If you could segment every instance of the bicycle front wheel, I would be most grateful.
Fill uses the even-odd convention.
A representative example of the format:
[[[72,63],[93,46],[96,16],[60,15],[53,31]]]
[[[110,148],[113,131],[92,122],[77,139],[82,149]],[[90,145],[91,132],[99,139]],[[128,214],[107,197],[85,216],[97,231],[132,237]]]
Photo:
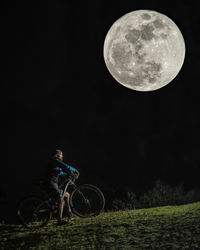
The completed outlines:
[[[89,217],[98,215],[99,213],[103,211],[105,204],[105,199],[103,193],[96,187],[92,185],[86,184],[76,188],[72,193],[70,197],[70,205],[72,209],[73,212],[80,217]]]
[[[41,227],[46,225],[51,217],[51,207],[48,202],[39,197],[35,196],[27,196],[18,203],[17,208],[17,216],[23,226],[29,229],[32,229]]]

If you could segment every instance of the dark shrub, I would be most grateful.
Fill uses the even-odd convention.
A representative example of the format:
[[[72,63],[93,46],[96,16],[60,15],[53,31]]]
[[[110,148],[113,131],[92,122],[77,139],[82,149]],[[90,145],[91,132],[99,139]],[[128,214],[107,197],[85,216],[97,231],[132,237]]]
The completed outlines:
[[[135,194],[131,192],[127,192],[127,193],[123,200],[115,199],[112,204],[112,209],[117,210],[123,210],[139,208],[146,208],[158,206],[173,205],[179,205],[189,203],[196,201],[200,198],[199,196],[199,192],[195,190],[191,190],[187,192],[185,192],[182,185],[180,185],[176,187],[171,187],[170,185],[162,183],[160,180],[157,180],[154,187],[150,190],[142,195],[137,199]]]

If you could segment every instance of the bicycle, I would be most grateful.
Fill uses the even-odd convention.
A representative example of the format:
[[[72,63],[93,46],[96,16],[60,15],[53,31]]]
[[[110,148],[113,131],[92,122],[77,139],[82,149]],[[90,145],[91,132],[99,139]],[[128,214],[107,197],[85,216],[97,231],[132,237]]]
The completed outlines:
[[[95,186],[88,184],[84,184],[78,187],[75,184],[75,177],[70,176],[61,183],[60,188],[64,190],[62,197],[65,197],[65,194],[69,186],[72,186],[73,190],[70,196],[70,206],[73,213],[78,216],[83,218],[95,216],[99,215],[104,209],[105,203],[105,199],[103,194],[100,189]],[[43,198],[39,196],[32,195],[28,195],[28,196],[20,200],[17,205],[17,216],[20,222],[25,228],[29,229],[33,229],[42,227],[47,225],[48,221],[57,215],[58,207],[59,203],[55,199],[50,196]],[[45,191],[42,181],[40,181],[37,185]]]

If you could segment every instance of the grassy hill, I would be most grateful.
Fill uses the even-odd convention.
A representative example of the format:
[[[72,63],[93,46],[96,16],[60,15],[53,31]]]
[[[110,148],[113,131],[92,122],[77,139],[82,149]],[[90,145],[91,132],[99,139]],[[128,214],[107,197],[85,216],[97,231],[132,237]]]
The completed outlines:
[[[94,218],[89,218],[83,219],[79,218],[75,218],[70,225],[56,226],[56,221],[52,220],[46,227],[33,231],[25,230],[21,225],[0,225],[0,249],[26,249],[50,249],[54,250],[59,249],[76,249],[80,250],[101,249],[111,250],[117,249],[132,250],[136,249],[140,250],[147,249],[170,249],[186,249],[190,250],[195,249],[200,249],[200,202],[178,206],[171,206],[159,207],[148,209],[140,209],[128,211],[110,212],[104,213]]]

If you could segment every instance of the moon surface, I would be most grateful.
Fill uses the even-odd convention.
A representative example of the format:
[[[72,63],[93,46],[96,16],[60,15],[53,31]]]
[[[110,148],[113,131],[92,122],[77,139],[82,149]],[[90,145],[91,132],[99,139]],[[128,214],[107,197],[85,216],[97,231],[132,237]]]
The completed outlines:
[[[137,10],[127,14],[118,19],[110,28],[105,38],[103,52],[105,63],[109,71],[116,81],[128,88],[139,91],[152,91],[160,88],[166,85],[174,79],[179,72],[183,64],[185,56],[185,45],[183,37],[177,25],[169,18],[167,16],[152,10]]]

